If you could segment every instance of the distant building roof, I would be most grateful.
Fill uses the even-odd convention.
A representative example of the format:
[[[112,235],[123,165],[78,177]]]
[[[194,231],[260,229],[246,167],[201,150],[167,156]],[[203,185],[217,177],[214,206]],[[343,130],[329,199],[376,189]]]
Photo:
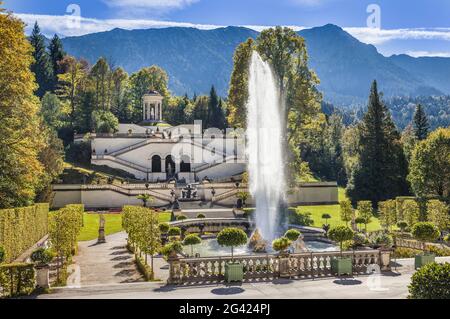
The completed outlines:
[[[154,90],[150,90],[146,92],[146,95],[161,96],[162,96],[158,91]]]

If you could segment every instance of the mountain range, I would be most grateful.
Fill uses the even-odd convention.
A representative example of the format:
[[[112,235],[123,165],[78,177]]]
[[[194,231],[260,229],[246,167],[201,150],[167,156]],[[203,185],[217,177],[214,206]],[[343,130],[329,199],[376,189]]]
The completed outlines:
[[[85,59],[94,64],[99,57],[105,56],[113,66],[120,66],[130,73],[134,72],[145,66],[158,65],[167,71],[169,78],[169,88],[175,94],[203,94],[208,92],[213,84],[221,96],[227,96],[228,85],[233,66],[233,54],[235,49],[241,42],[258,36],[258,32],[244,27],[229,27],[210,30],[201,30],[193,28],[172,27],[140,30],[132,30],[114,29],[110,31],[75,37],[67,37],[62,40],[66,52],[76,57]],[[305,38],[310,60],[310,66],[318,75],[321,81],[320,89],[324,94],[325,100],[340,106],[362,105],[366,102],[371,82],[376,79],[385,96],[414,96],[450,94],[450,58],[415,58],[405,55],[386,57],[379,53],[375,46],[362,43],[338,26],[329,24],[324,26],[301,30],[299,34]]]

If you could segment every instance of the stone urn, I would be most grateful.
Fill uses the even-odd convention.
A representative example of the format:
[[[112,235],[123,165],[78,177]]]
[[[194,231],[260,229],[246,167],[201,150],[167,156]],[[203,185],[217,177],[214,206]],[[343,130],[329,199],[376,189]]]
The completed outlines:
[[[289,256],[289,252],[285,251],[281,251],[278,256],[279,262],[279,274],[280,278],[289,278],[291,277],[290,270]]]
[[[36,275],[36,287],[39,289],[46,289],[50,288],[49,271],[50,268],[48,264],[37,264],[35,265]]]

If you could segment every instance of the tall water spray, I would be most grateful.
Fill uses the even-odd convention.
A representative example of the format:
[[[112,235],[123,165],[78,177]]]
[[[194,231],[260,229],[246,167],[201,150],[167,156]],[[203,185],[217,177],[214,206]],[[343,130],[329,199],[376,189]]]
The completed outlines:
[[[265,240],[274,240],[279,224],[279,211],[284,199],[285,190],[284,161],[282,142],[284,128],[283,117],[284,112],[279,93],[276,79],[270,65],[262,60],[257,52],[253,52],[249,72],[249,96],[247,108],[247,150],[249,173],[250,192],[256,204],[256,226]]]

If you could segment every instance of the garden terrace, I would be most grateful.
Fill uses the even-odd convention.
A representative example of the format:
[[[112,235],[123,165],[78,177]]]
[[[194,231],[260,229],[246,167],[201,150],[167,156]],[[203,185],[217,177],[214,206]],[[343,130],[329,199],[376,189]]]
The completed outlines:
[[[307,253],[293,254],[282,256],[269,254],[263,255],[242,256],[228,257],[188,258],[169,258],[169,284],[201,284],[223,282],[224,280],[225,264],[233,260],[244,265],[244,281],[263,281],[276,279],[278,278],[309,279],[333,276],[331,269],[331,260],[340,256],[340,252],[321,252],[319,253]],[[352,275],[361,275],[373,272],[390,270],[391,251],[373,250],[343,252],[342,256],[352,258]]]

